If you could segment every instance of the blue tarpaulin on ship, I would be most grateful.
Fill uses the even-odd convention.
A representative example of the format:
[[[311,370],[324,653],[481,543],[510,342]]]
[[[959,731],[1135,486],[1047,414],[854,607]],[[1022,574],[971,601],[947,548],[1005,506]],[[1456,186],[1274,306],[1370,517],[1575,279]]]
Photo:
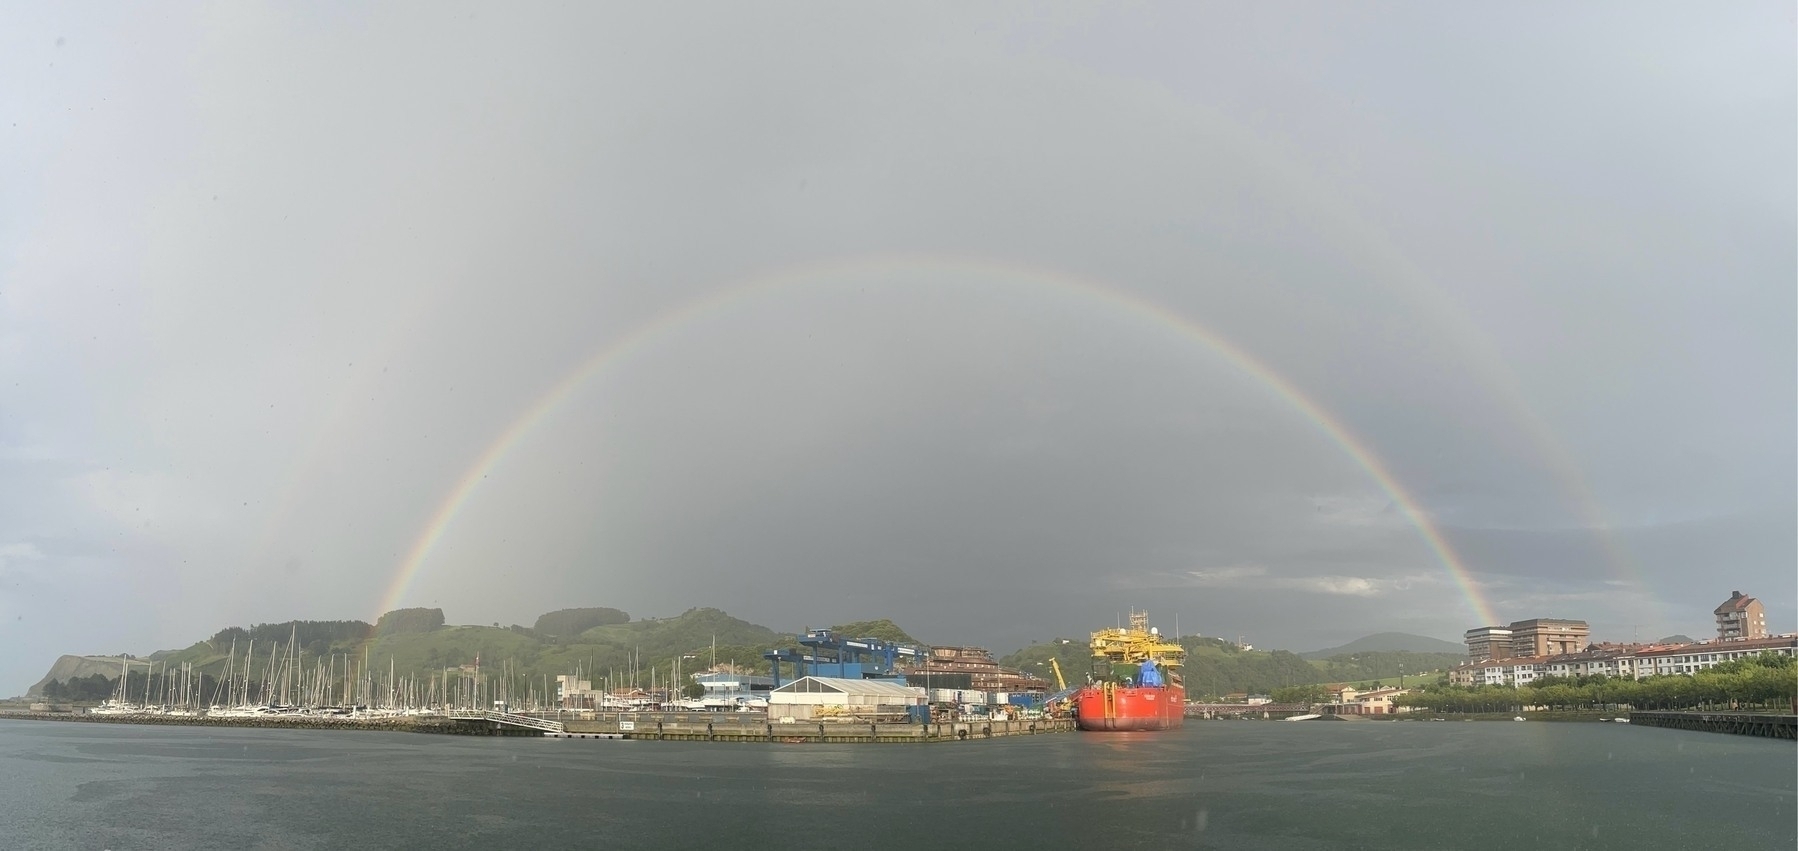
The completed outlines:
[[[1148,687],[1158,687],[1163,685],[1161,675],[1154,661],[1146,660],[1141,663],[1140,673],[1138,679],[1140,685]]]

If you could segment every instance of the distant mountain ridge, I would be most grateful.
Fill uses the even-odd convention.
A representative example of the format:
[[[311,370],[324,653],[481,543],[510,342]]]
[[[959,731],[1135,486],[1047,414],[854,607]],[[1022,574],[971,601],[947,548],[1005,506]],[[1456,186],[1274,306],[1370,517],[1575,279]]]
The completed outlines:
[[[1372,652],[1405,652],[1447,654],[1462,654],[1467,651],[1463,644],[1415,634],[1395,632],[1384,632],[1365,636],[1340,646],[1299,653],[1301,657],[1310,660],[1320,660],[1338,656]]]

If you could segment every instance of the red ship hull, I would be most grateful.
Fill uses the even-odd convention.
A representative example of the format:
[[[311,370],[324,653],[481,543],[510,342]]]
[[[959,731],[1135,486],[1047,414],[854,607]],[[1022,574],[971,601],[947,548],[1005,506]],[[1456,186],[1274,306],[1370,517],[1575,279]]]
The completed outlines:
[[[1086,731],[1156,731],[1177,728],[1183,723],[1185,703],[1183,687],[1176,685],[1163,687],[1142,687],[1118,686],[1108,689],[1101,686],[1091,686],[1081,689],[1074,698],[1077,728]]]

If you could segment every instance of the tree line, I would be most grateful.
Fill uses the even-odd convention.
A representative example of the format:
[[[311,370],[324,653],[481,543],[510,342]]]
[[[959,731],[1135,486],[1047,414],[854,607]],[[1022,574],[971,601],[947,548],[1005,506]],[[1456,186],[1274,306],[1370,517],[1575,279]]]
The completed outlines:
[[[70,677],[67,681],[52,680],[44,684],[42,694],[46,699],[54,701],[83,702],[95,702],[105,700],[112,696],[117,682],[117,678],[108,678],[102,674],[97,673],[84,677]]]
[[[1526,707],[1546,707],[1552,710],[1602,710],[1619,706],[1645,710],[1716,709],[1764,709],[1791,712],[1798,699],[1798,662],[1791,656],[1764,652],[1758,656],[1728,661],[1695,673],[1654,676],[1639,680],[1592,675],[1573,678],[1543,677],[1521,687],[1490,685],[1468,687],[1439,684],[1394,698],[1394,705],[1447,713],[1502,712],[1520,711]]]
[[[247,628],[232,626],[220,630],[211,637],[210,644],[221,651],[235,643],[240,653],[246,651],[250,642],[265,646],[296,640],[302,647],[321,643],[325,645],[359,642],[371,637],[373,627],[366,622],[357,620],[327,621],[297,620],[279,623],[257,624]]]

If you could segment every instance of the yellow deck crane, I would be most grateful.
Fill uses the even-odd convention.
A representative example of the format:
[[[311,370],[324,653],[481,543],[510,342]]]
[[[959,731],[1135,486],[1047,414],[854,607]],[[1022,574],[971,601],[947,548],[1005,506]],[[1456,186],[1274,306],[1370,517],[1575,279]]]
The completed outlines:
[[[1055,657],[1051,657],[1050,662],[1051,666],[1056,678],[1058,690],[1064,691],[1068,688],[1058,661]]]

